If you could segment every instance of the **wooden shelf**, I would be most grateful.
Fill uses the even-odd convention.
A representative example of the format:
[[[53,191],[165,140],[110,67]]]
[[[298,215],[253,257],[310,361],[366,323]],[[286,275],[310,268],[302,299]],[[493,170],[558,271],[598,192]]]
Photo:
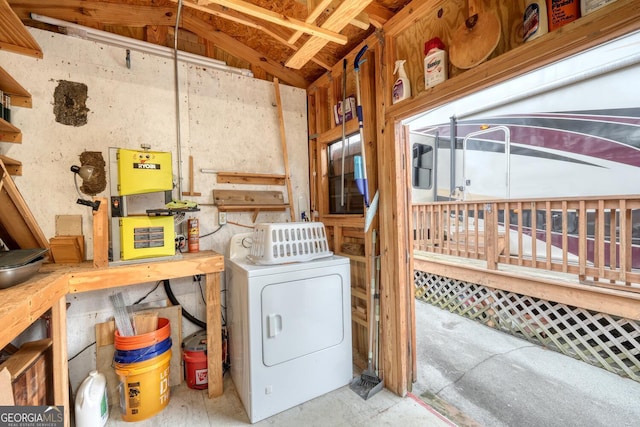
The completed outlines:
[[[337,255],[349,258],[352,261],[364,263],[366,263],[366,258],[365,256],[357,255],[353,255],[341,252],[336,252],[336,256]]]
[[[284,197],[281,191],[256,191],[234,190],[214,190],[214,201],[219,211],[226,212],[254,212],[253,223],[261,211],[285,211],[290,206],[284,203]]]
[[[31,34],[26,28],[20,19],[12,9],[6,0],[0,0],[0,49],[8,51],[38,58],[43,58],[43,53],[41,48]]]
[[[40,228],[35,218],[15,185],[2,161],[0,161],[0,237],[7,246],[12,249],[49,248],[49,242]]]
[[[32,99],[30,93],[23,88],[16,80],[1,67],[0,68],[0,90],[11,97],[11,108],[15,107],[32,108]],[[1,118],[0,119],[0,142],[18,143],[22,143],[22,134],[19,128],[18,128]],[[0,44],[0,48],[2,48],[2,44]],[[1,21],[1,14],[0,16],[0,23]],[[0,4],[0,10],[2,9]]]
[[[9,175],[16,176],[22,176],[22,163],[19,161],[0,154],[0,160],[4,164],[7,171]]]
[[[22,143],[22,135],[21,131],[10,123],[0,118],[0,142],[18,143]]]
[[[217,183],[243,184],[270,185],[285,185],[285,175],[264,174],[236,172],[217,172]]]
[[[8,73],[0,66],[0,90],[11,96],[11,103],[12,107],[32,108],[32,98],[30,93],[25,89]]]

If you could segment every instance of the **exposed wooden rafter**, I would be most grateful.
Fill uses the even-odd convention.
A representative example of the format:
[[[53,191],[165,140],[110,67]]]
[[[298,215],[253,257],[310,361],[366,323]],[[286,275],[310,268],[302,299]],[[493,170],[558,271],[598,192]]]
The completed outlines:
[[[315,37],[318,37],[324,40],[331,41],[343,45],[347,43],[347,37],[323,27],[318,27],[307,23],[254,5],[240,0],[197,0],[197,4],[189,1],[183,3],[183,7],[194,8],[203,11],[209,10],[202,6],[212,4],[217,4],[260,19],[302,32],[310,34]],[[178,0],[170,0],[174,3]]]
[[[322,13],[326,7],[335,0],[322,0],[316,1],[308,0],[308,5],[310,6],[315,3],[316,3],[309,13],[305,22],[309,24],[313,24],[316,20]],[[289,43],[295,43],[303,33],[300,31],[296,31],[288,40]]]
[[[279,78],[283,81],[291,85],[302,88],[306,87],[307,83],[303,76],[266,57],[260,53],[252,49],[230,36],[216,30],[210,25],[201,20],[189,13],[185,13],[182,20],[184,28],[203,38],[211,41],[222,49],[228,52],[233,52],[234,55],[251,63],[259,66],[269,73]]]
[[[341,4],[327,19],[322,25],[322,28],[332,31],[341,31],[373,1],[371,0],[344,0]],[[300,69],[318,52],[329,42],[325,40],[314,36],[309,39],[286,63],[286,66],[296,69]]]

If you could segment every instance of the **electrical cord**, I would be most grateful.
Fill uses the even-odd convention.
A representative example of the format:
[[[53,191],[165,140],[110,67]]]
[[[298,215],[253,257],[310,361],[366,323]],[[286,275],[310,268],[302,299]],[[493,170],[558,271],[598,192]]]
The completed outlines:
[[[97,343],[98,342],[94,341],[93,342],[89,344],[73,356],[67,360],[70,362],[73,360],[85,351],[89,349],[89,348]]]
[[[216,233],[221,230],[224,225],[223,223],[223,225],[219,225],[217,229],[209,233],[199,236],[199,238],[202,238],[207,237]]]
[[[165,279],[162,281],[164,284],[164,288],[167,295],[172,304],[177,305],[181,305],[175,296],[171,288],[169,279]],[[182,313],[183,317],[184,317],[192,323],[197,326],[205,330],[207,326],[206,323],[196,318],[183,308]]]

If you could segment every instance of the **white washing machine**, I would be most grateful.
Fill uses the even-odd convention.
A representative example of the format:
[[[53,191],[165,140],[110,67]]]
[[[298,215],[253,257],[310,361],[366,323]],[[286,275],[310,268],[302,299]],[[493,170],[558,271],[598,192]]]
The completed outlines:
[[[225,273],[227,288],[227,318],[232,379],[251,422],[256,422],[348,384],[353,376],[351,328],[350,267],[348,258],[333,255],[312,261],[274,265],[256,265],[247,259],[249,251],[245,242],[252,236],[248,233],[234,236],[231,240],[226,260]]]

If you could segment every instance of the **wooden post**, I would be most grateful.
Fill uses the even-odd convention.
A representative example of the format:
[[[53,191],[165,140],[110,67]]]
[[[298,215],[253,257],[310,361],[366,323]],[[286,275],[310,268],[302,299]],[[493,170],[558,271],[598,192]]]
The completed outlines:
[[[68,375],[67,346],[66,308],[66,294],[61,297],[51,307],[52,348],[53,381],[54,395],[54,404],[64,406],[64,415],[65,427],[70,426],[70,402],[68,389],[69,379]]]
[[[484,211],[484,223],[485,229],[484,233],[485,239],[485,253],[487,265],[487,269],[493,270],[497,270],[497,248],[496,244],[497,240],[497,231],[496,224],[497,212],[496,214],[497,204],[486,203]],[[505,225],[508,213],[507,209],[505,209]]]
[[[93,264],[95,268],[108,267],[108,261],[109,238],[108,233],[108,219],[107,198],[94,198],[94,201],[99,201],[100,203],[99,209],[93,213]]]
[[[220,276],[218,273],[207,273],[205,277],[206,285],[206,312],[207,334],[207,343],[208,385],[208,394],[209,398],[221,396],[223,392],[222,356],[221,321]]]
[[[289,206],[290,208],[290,216],[292,221],[296,222],[295,215],[291,183],[290,172],[287,148],[283,113],[278,78],[274,78],[274,84],[279,123],[281,138],[281,142],[283,153],[285,172],[285,178],[287,186]]]
[[[201,192],[195,192],[194,189],[194,170],[193,157],[191,154],[189,157],[189,191],[187,192],[182,192],[183,197],[184,196],[201,196]]]

